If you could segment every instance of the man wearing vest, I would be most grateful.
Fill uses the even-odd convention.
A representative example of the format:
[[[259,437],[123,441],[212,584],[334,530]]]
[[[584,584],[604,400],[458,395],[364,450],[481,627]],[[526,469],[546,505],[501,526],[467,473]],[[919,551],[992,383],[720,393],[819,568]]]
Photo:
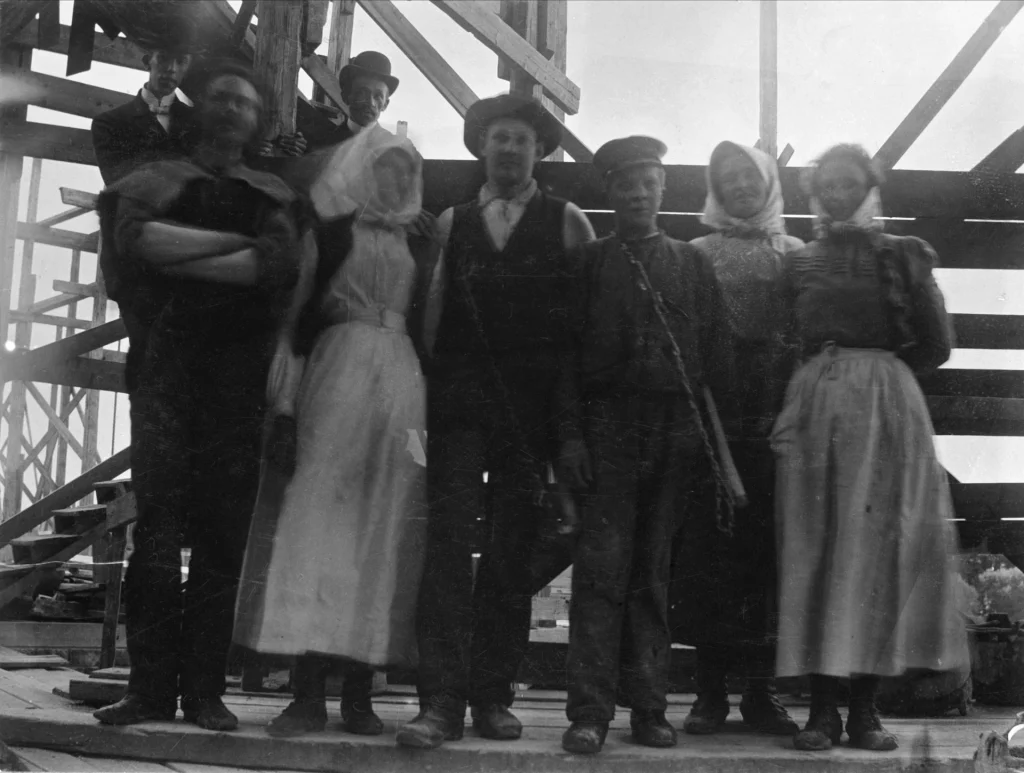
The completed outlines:
[[[629,706],[633,741],[646,746],[665,747],[676,744],[676,733],[665,717],[670,641],[667,594],[673,538],[688,507],[700,506],[710,471],[702,394],[705,384],[722,398],[729,387],[728,334],[721,291],[710,260],[691,245],[670,238],[658,229],[657,220],[665,184],[664,144],[650,137],[630,137],[605,143],[595,154],[594,165],[605,181],[609,206],[615,210],[615,233],[582,246],[569,326],[574,343],[557,396],[562,469],[567,483],[586,492],[579,540],[575,546],[567,666],[569,728],[563,736],[563,749],[577,754],[600,751],[617,703]]]
[[[520,737],[522,725],[511,712],[516,674],[528,644],[533,587],[529,564],[537,543],[540,511],[536,504],[555,450],[551,402],[564,349],[570,274],[567,252],[595,236],[587,218],[575,205],[542,192],[533,178],[534,161],[554,151],[561,142],[561,124],[535,100],[505,94],[475,103],[465,117],[464,144],[484,165],[488,180],[474,199],[442,213],[437,228],[444,247],[432,277],[425,327],[426,346],[432,353],[428,373],[428,475],[431,503],[430,529],[419,606],[419,715],[397,731],[398,744],[429,749],[463,736],[466,705],[472,705],[474,725],[483,737],[508,740]],[[473,535],[485,515],[485,502],[490,512],[475,585],[472,565]]]

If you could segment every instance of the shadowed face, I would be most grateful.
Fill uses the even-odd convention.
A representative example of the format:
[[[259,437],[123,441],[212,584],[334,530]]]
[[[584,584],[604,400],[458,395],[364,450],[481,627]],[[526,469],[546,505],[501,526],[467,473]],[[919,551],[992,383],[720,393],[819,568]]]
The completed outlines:
[[[378,121],[381,114],[387,107],[389,103],[390,92],[386,83],[381,79],[366,75],[360,75],[353,78],[346,97],[353,121],[363,127],[368,126]]]
[[[764,206],[767,196],[767,187],[765,181],[756,165],[746,154],[730,153],[717,167],[717,186],[722,199],[722,204],[728,214],[736,218],[745,219],[755,216]]]
[[[864,169],[853,161],[840,158],[825,163],[817,172],[814,185],[815,191],[825,211],[836,221],[845,221],[850,219],[864,200],[869,190],[869,179]]]
[[[191,55],[158,50],[151,54],[149,60],[149,79],[147,87],[154,96],[162,99],[175,91],[184,77],[191,62]]]
[[[201,108],[202,123],[205,138],[220,144],[231,144],[244,145],[253,139],[258,127],[263,103],[255,87],[247,80],[236,75],[225,74],[212,79],[207,86]]]
[[[377,184],[377,196],[385,210],[393,212],[401,210],[408,199],[413,187],[415,170],[413,162],[404,151],[394,148],[383,153],[374,163],[374,173]]]
[[[510,187],[522,184],[532,177],[535,162],[543,156],[543,147],[538,138],[536,130],[527,122],[514,118],[505,117],[494,120],[486,128],[480,154],[484,159],[488,180],[498,185]]]
[[[638,166],[612,173],[606,184],[608,203],[615,210],[617,227],[620,231],[647,232],[655,229],[664,191],[665,173],[662,167],[649,164],[642,166]]]

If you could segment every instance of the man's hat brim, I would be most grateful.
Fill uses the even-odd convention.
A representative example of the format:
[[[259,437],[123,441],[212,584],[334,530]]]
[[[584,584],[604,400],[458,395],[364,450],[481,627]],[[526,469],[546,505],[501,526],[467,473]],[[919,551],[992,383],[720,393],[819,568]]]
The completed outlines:
[[[644,136],[630,136],[609,141],[600,147],[594,154],[593,163],[599,174],[603,177],[632,168],[643,166],[662,166],[662,158],[667,152],[667,146],[658,139]]]
[[[344,92],[347,89],[353,79],[359,76],[366,76],[381,80],[385,83],[389,90],[389,95],[394,94],[399,85],[399,78],[353,64],[347,64],[342,69],[339,75],[339,85]]]
[[[558,119],[540,104],[537,100],[512,94],[506,94],[480,100],[472,105],[467,112],[464,127],[464,143],[469,152],[477,158],[481,158],[481,146],[484,133],[491,122],[503,118],[511,118],[523,121],[533,127],[544,148],[544,156],[550,155],[560,146],[562,139],[562,126]]]

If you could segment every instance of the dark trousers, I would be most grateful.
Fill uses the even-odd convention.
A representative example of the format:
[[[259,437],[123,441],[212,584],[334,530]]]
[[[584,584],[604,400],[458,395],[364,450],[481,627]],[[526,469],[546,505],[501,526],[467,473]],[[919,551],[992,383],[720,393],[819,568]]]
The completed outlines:
[[[513,430],[505,394],[491,382],[472,377],[434,380],[431,389],[428,423],[428,477],[430,504],[427,551],[418,607],[419,674],[418,689],[421,705],[434,705],[462,717],[467,703],[481,707],[491,704],[512,705],[517,672],[528,648],[532,597],[538,591],[532,569],[542,515],[536,501],[549,458],[547,408],[552,374],[509,371],[504,377],[520,431]],[[476,545],[481,553],[474,586],[472,554]]]
[[[126,575],[127,641],[132,668],[128,690],[162,702],[218,696],[224,692],[227,653],[230,646],[234,604],[258,481],[262,419],[271,341],[261,337],[218,347],[153,331],[132,399],[132,469],[138,516],[134,532],[134,549]],[[182,589],[180,550],[192,546],[188,581]]]
[[[673,396],[636,396],[592,401],[588,406],[586,437],[595,476],[586,500],[573,571],[569,648],[567,664],[568,688],[567,716],[572,721],[610,722],[614,717],[617,698],[634,710],[664,711],[671,642],[668,619],[668,594],[672,542],[692,493],[708,467],[691,413],[684,401]]]

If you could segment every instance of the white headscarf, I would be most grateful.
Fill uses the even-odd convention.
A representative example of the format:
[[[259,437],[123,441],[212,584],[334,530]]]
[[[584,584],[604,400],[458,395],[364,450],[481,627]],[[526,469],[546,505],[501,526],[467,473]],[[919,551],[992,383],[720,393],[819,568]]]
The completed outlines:
[[[422,159],[409,139],[396,136],[379,126],[371,126],[339,145],[310,189],[310,196],[319,218],[329,221],[358,212],[358,221],[371,225],[388,229],[397,229],[413,221],[422,208]],[[397,210],[386,207],[379,197],[379,185],[374,164],[386,153],[393,150],[401,151],[414,166],[410,187],[401,193],[401,202]]]
[[[815,218],[814,225],[814,231],[817,238],[822,238],[831,233],[838,233],[856,231],[867,232],[883,230],[884,222],[880,219],[882,212],[880,189],[873,185],[851,217],[843,221],[836,221],[824,208],[817,196],[812,196],[810,200],[810,209]]]
[[[784,201],[776,162],[767,154],[757,149],[728,141],[719,144],[714,150],[706,170],[707,197],[700,221],[716,230],[737,236],[769,238],[786,233],[783,216]],[[747,156],[757,168],[765,182],[767,194],[764,204],[756,214],[748,218],[738,218],[729,214],[718,197],[713,177],[717,172],[722,162],[728,155],[737,151]]]

